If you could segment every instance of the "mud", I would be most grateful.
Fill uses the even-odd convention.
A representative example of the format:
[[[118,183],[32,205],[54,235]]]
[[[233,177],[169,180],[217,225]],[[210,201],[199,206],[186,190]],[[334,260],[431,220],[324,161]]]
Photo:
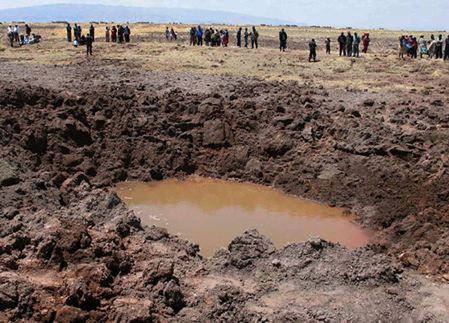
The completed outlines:
[[[162,227],[182,238],[199,244],[201,256],[212,257],[220,248],[226,248],[235,237],[253,228],[270,239],[278,249],[295,242],[303,242],[312,237],[320,237],[328,241],[340,244],[352,250],[368,244],[370,234],[357,225],[350,214],[346,214],[343,209],[334,208],[311,201],[283,194],[275,190],[258,185],[228,181],[214,180],[192,176],[182,181],[170,180],[152,183],[124,182],[113,188],[128,208],[132,209],[145,225],[154,225]]]
[[[69,67],[35,67],[42,80],[22,73],[21,80],[0,82],[0,159],[0,237],[0,321],[92,322],[209,321],[300,321],[315,322],[420,321],[447,322],[448,287],[443,283],[449,272],[448,162],[449,114],[447,92],[411,93],[407,99],[373,93],[359,93],[301,86],[293,82],[266,82],[253,79],[228,79],[221,84],[195,90],[189,86],[192,76],[177,80],[154,72],[151,78],[167,80],[153,83],[131,66],[123,67],[119,64],[100,83],[95,73],[103,68],[100,62],[93,62],[92,74]],[[183,178],[191,174],[270,185],[289,193],[345,208],[357,214],[359,223],[376,232],[381,243],[352,251],[319,239],[276,249],[270,241],[254,230],[232,240],[228,247],[207,261],[198,254],[198,246],[180,239],[159,228],[142,226],[139,219],[107,188],[123,180],[156,181],[171,178]],[[2,65],[3,76],[24,69]],[[52,81],[48,75],[62,75],[68,75]]]

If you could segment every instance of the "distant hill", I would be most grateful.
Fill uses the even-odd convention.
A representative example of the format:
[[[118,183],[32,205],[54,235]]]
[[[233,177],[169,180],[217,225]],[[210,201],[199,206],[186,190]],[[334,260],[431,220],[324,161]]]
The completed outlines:
[[[197,9],[163,8],[130,7],[120,6],[70,4],[57,4],[55,5],[46,5],[6,9],[0,10],[0,21],[7,22],[15,21],[38,22],[68,21],[73,22],[88,22],[92,21],[139,22],[167,23],[172,22],[183,23],[248,24],[256,24],[279,25],[296,24],[292,22],[269,18],[219,11],[213,11]]]

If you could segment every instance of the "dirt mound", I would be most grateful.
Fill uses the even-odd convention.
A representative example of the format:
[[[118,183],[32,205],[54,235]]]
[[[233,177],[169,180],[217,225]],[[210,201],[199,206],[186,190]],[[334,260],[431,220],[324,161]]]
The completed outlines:
[[[0,231],[0,309],[5,320],[66,321],[193,321],[282,321],[286,320],[325,321],[345,320],[368,321],[379,319],[401,321],[406,317],[437,319],[411,299],[404,300],[400,291],[412,289],[422,282],[403,272],[409,268],[435,275],[449,273],[447,187],[449,176],[447,168],[449,114],[446,110],[423,99],[413,104],[392,100],[388,104],[375,97],[362,97],[349,104],[335,93],[300,86],[292,82],[271,83],[249,80],[224,85],[219,93],[193,93],[177,88],[162,92],[132,85],[104,86],[77,93],[60,92],[31,86],[0,84],[1,204]],[[180,240],[157,228],[142,228],[139,219],[126,210],[116,195],[107,191],[108,186],[127,179],[150,181],[193,174],[273,185],[287,192],[350,208],[358,213],[361,223],[378,230],[382,245],[352,252],[318,239],[276,250],[269,241],[253,230],[236,239],[212,259],[204,261],[198,254],[198,246]]]

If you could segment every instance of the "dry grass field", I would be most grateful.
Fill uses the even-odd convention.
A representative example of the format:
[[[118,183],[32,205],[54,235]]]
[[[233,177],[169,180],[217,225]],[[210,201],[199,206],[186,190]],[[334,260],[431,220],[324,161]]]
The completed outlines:
[[[231,34],[231,47],[225,48],[189,47],[188,34],[190,26],[182,25],[174,25],[179,37],[178,42],[166,42],[164,34],[165,25],[132,24],[132,43],[125,45],[109,44],[104,42],[104,25],[96,24],[96,41],[94,48],[95,56],[91,59],[100,60],[129,61],[145,70],[153,71],[188,72],[195,74],[221,75],[254,77],[267,80],[294,80],[306,84],[322,85],[328,87],[346,88],[350,90],[365,91],[369,90],[395,93],[399,90],[420,90],[429,85],[429,78],[435,79],[431,84],[448,82],[449,63],[427,59],[402,61],[397,58],[397,38],[403,34],[424,35],[428,40],[432,33],[415,31],[351,30],[360,34],[369,31],[371,38],[370,52],[359,59],[338,56],[338,45],[336,41],[340,33],[347,30],[337,29],[294,27],[286,28],[289,38],[289,51],[281,54],[277,48],[279,27],[260,27],[260,50],[240,49],[235,46],[236,26],[212,26],[218,29],[228,29]],[[37,45],[5,50],[6,40],[3,34],[1,59],[20,63],[61,65],[84,59],[84,52],[82,48],[77,49],[65,41],[65,26],[61,24],[33,25],[34,31],[43,37],[43,42]],[[318,44],[318,63],[308,63],[308,40],[315,38]],[[324,55],[324,41],[329,36],[333,42],[331,55]],[[89,24],[82,24],[83,30],[87,32]]]

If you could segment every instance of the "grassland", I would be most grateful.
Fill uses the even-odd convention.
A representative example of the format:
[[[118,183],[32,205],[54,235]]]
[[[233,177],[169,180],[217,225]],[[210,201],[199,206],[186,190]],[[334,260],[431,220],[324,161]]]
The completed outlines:
[[[197,74],[241,76],[248,76],[268,80],[295,80],[301,83],[343,88],[358,91],[374,90],[394,93],[399,90],[417,90],[425,88],[428,83],[427,77],[435,77],[443,82],[448,82],[449,63],[427,59],[419,60],[399,60],[396,54],[398,37],[403,34],[424,35],[429,39],[431,32],[372,30],[350,30],[354,32],[369,32],[372,40],[369,53],[358,59],[338,56],[336,40],[339,34],[347,30],[297,27],[285,28],[289,36],[289,51],[281,54],[277,48],[279,27],[260,27],[260,50],[240,49],[234,46],[236,26],[213,26],[218,29],[228,29],[231,33],[231,47],[225,48],[189,47],[188,34],[190,26],[182,25],[174,25],[179,37],[178,42],[166,42],[164,35],[165,25],[132,24],[132,43],[124,45],[110,44],[104,42],[104,24],[97,24],[96,29],[96,42],[94,48],[94,60],[126,60],[138,65],[144,70],[161,71],[189,72]],[[2,60],[15,61],[19,63],[61,65],[84,59],[84,51],[65,41],[66,30],[64,24],[33,25],[34,31],[43,37],[43,43],[36,45],[2,51]],[[308,63],[307,43],[312,37],[318,41],[318,63]],[[331,55],[324,55],[324,41],[329,36],[333,42]],[[82,24],[84,32],[88,29],[89,24]],[[2,44],[6,48],[6,40],[3,34]]]

